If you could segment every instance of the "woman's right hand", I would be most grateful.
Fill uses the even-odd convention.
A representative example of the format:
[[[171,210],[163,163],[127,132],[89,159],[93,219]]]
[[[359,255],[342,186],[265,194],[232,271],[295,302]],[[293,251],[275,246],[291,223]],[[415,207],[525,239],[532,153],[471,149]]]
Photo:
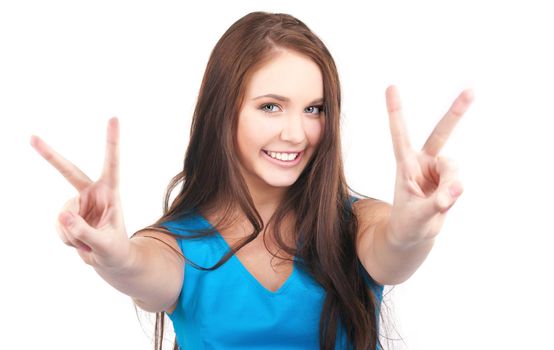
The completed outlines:
[[[132,263],[131,250],[131,244],[126,232],[119,193],[119,123],[117,118],[113,117],[108,121],[106,150],[104,168],[101,176],[96,182],[92,182],[89,177],[73,164],[65,159],[38,137],[33,135],[31,139],[31,144],[37,152],[58,170],[78,191],[78,195],[66,202],[58,218],[57,230],[60,237],[64,243],[75,248],[85,263],[96,268],[122,271]]]

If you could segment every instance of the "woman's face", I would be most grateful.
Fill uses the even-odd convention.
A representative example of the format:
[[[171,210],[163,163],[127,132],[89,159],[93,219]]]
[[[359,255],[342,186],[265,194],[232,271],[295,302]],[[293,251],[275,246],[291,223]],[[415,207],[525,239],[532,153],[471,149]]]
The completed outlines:
[[[239,115],[237,134],[238,151],[242,173],[251,191],[262,191],[291,186],[296,181],[315,151],[323,131],[325,115],[322,110],[323,100],[323,83],[320,68],[309,58],[291,50],[281,50],[277,55],[253,74],[247,86],[245,99]]]

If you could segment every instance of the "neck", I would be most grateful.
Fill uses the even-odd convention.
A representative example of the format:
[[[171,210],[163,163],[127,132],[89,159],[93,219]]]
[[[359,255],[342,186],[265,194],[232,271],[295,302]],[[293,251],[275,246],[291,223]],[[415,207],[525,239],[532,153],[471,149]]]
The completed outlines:
[[[244,179],[256,210],[257,210],[263,221],[264,225],[266,225],[271,217],[275,212],[284,197],[288,187],[275,187],[269,185],[260,179],[251,177],[246,175]],[[239,208],[236,207],[232,209],[231,218],[232,216],[233,226],[244,227],[239,231],[251,233],[252,228],[250,223]],[[223,207],[221,203],[220,203],[206,210],[204,216],[210,218],[212,222],[217,222],[222,219],[224,213],[219,209]]]
[[[269,219],[273,214],[283,199],[288,188],[286,187],[275,187],[267,185],[265,182],[259,181],[252,181],[252,179],[245,179],[252,199],[255,207],[265,223],[267,223]]]

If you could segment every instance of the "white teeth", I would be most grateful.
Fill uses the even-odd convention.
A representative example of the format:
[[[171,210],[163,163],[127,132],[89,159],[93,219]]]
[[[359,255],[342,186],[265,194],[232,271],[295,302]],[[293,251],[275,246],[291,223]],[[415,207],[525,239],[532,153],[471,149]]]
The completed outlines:
[[[295,159],[298,155],[298,153],[285,153],[271,152],[267,152],[267,154],[271,156],[273,158],[278,159],[284,161],[291,161]]]

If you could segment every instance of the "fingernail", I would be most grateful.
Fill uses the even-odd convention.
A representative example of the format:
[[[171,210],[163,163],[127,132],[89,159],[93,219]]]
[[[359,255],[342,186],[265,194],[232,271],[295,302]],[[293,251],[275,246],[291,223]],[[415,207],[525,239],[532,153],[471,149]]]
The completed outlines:
[[[62,219],[65,226],[70,226],[73,224],[74,220],[73,216],[71,212],[65,212]]]

